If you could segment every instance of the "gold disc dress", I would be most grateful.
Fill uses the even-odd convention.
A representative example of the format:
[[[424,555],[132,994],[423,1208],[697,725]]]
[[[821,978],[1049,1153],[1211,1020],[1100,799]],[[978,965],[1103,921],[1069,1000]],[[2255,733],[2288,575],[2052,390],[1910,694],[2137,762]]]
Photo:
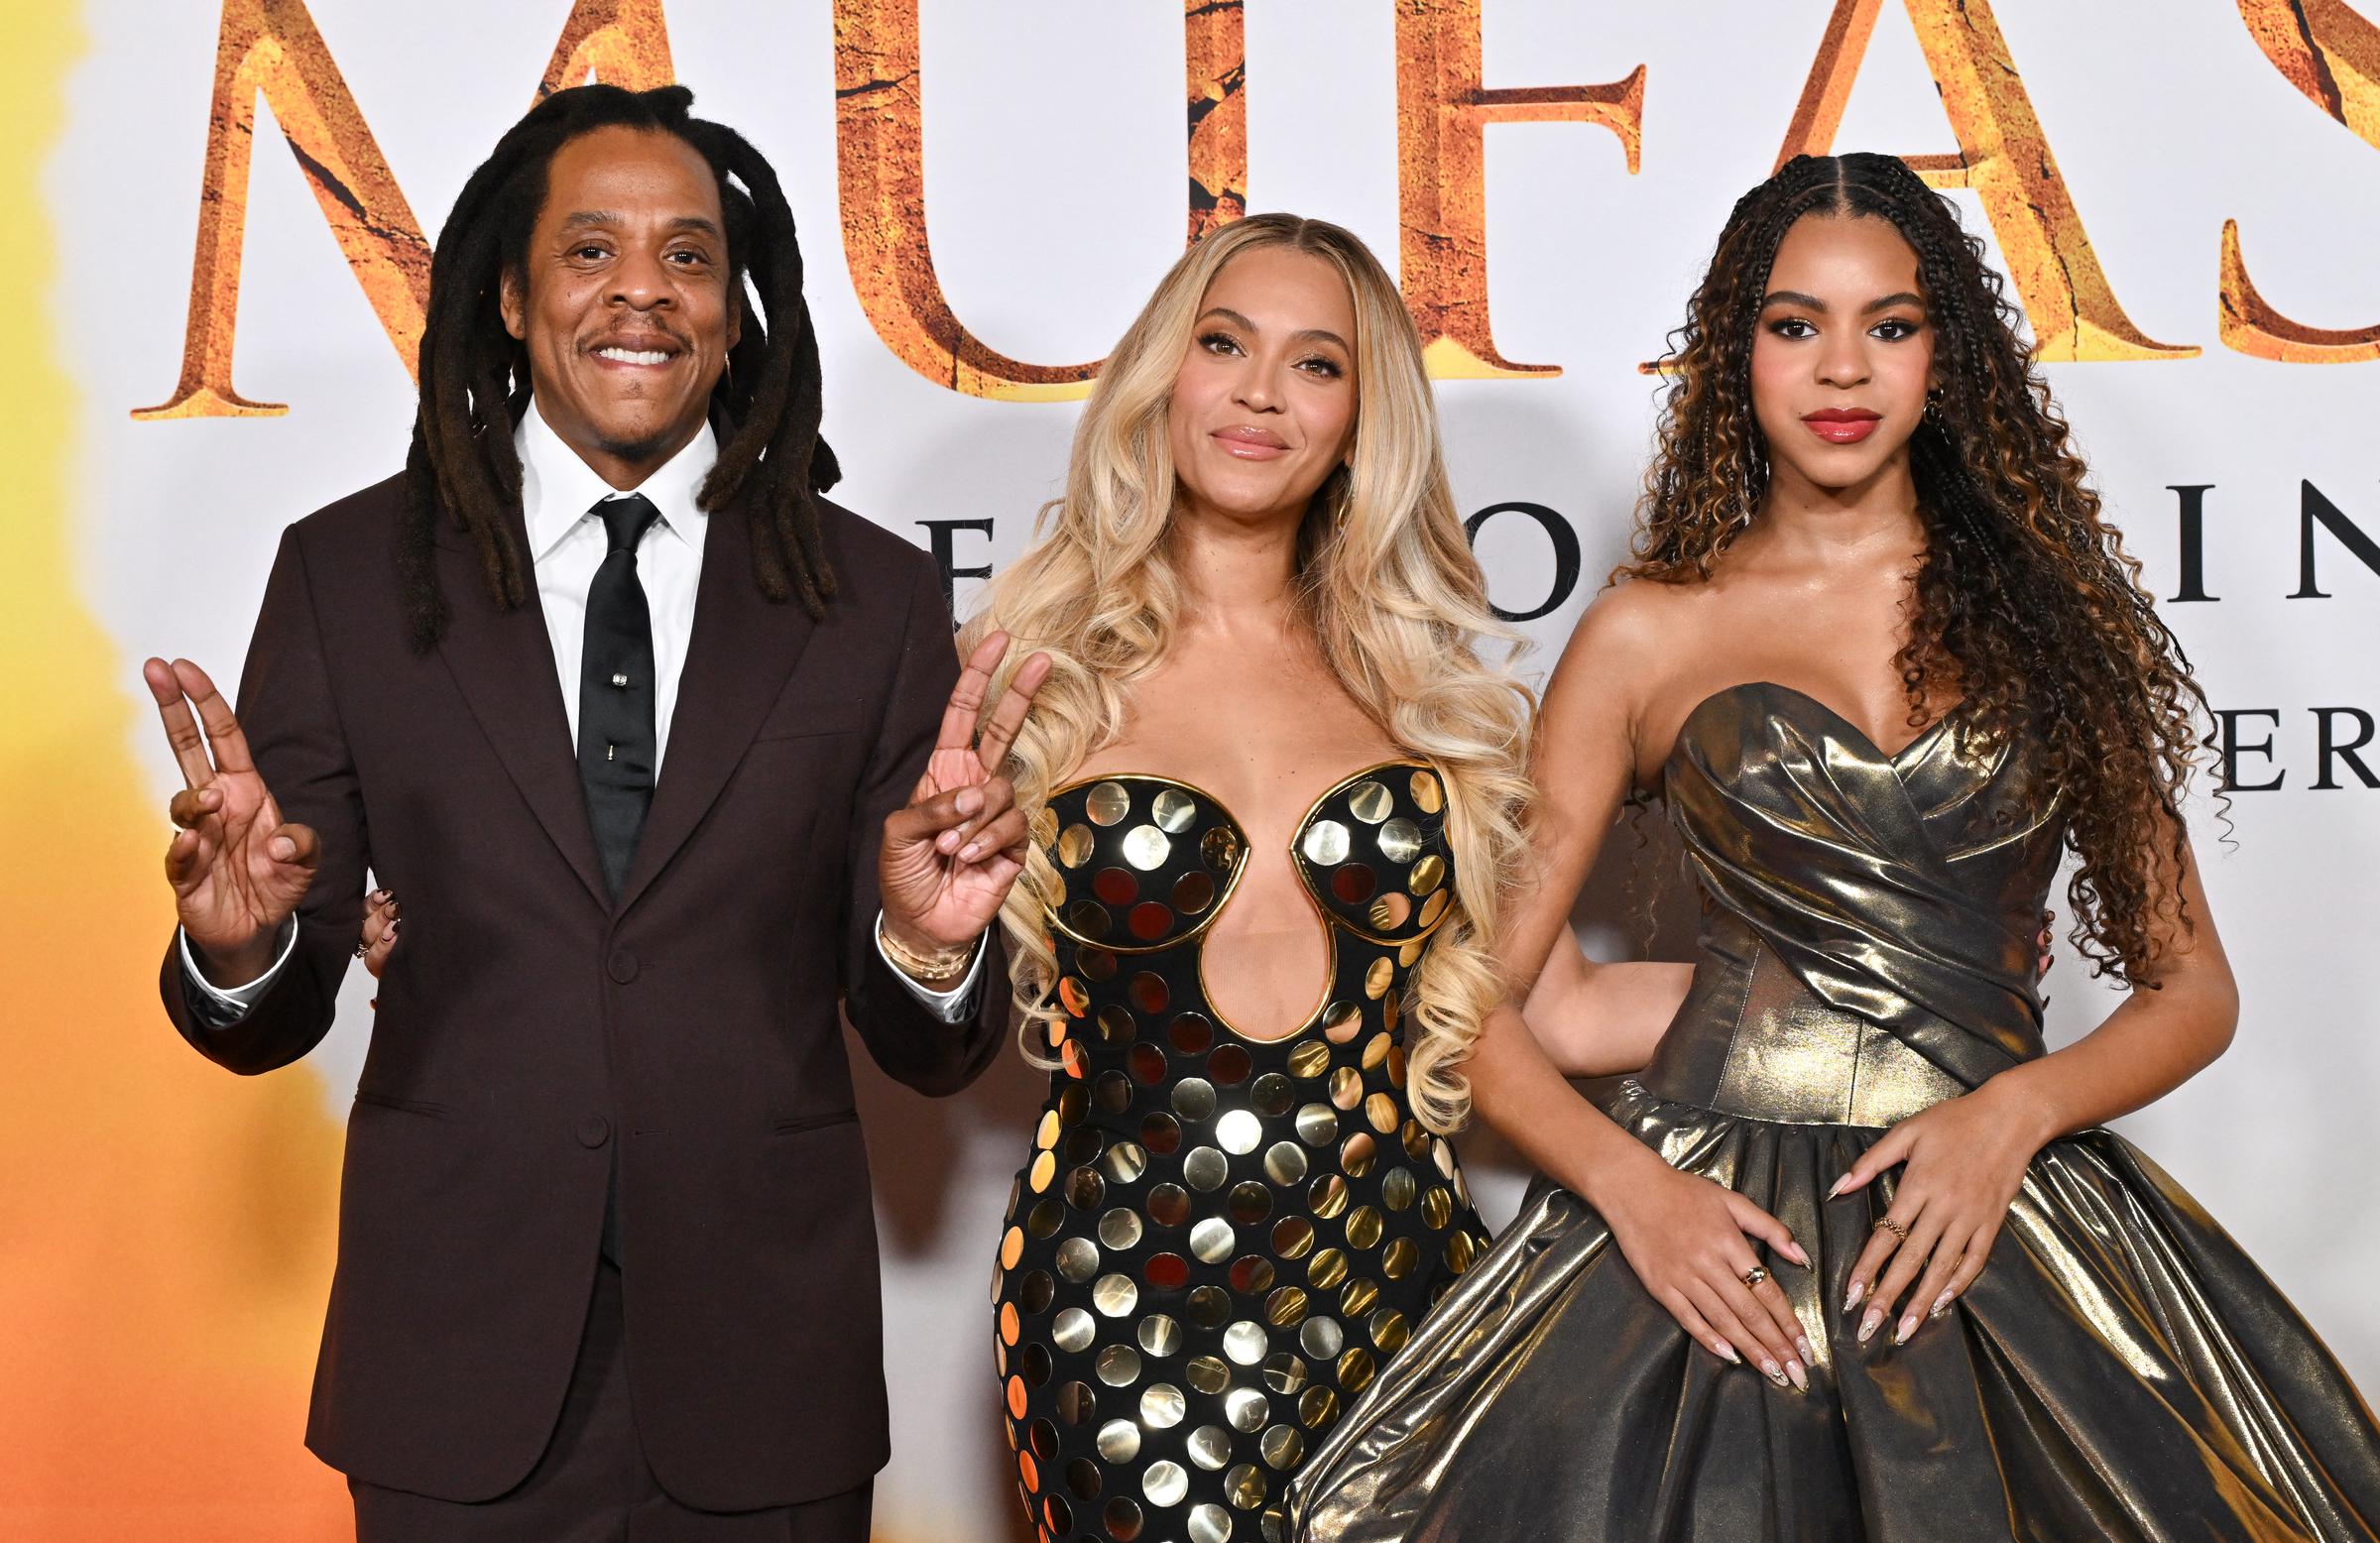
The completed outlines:
[[[1611,1100],[1607,1113],[1677,1167],[1731,1186],[1783,1221],[1813,1256],[1813,1270],[1766,1258],[1816,1351],[1808,1392],[1785,1391],[1694,1345],[1640,1286],[1599,1216],[1571,1193],[1545,1183],[1310,1459],[1291,1494],[1297,1536],[1336,1543],[1435,1540],[1892,1540],[1896,1542],[2373,1539],[2380,1517],[2380,1430],[2341,1368],[2270,1281],[2197,1204],[2131,1144],[2101,1129],[2054,1141],[2034,1159],[1981,1275],[1947,1314],[1895,1348],[1888,1327],[1863,1347],[1842,1307],[1848,1271],[1890,1199],[1892,1178],[1829,1202],[1829,1188],[1893,1123],[2043,1052],[2035,936],[2064,834],[2021,742],[1986,756],[1939,724],[1891,758],[1820,702],[1779,685],[1748,684],[1718,693],[1690,715],[1665,771],[1666,802],[1706,900],[1695,983],[1651,1065]]]
[[[1392,762],[1336,782],[1301,819],[1288,857],[1326,926],[1329,986],[1296,1033],[1258,1041],[1239,1034],[1209,1003],[1202,943],[1251,858],[1244,829],[1212,795],[1168,777],[1117,774],[1056,789],[1034,827],[1064,891],[1046,915],[1058,961],[1057,998],[1068,1018],[1032,1154],[1013,1185],[993,1287],[998,1363],[1022,1497],[1042,1543],[1077,1539],[1136,1543],[1279,1543],[1286,1477],[1486,1243],[1451,1147],[1418,1125],[1404,1093],[1403,998],[1453,898],[1442,786],[1427,766]]]

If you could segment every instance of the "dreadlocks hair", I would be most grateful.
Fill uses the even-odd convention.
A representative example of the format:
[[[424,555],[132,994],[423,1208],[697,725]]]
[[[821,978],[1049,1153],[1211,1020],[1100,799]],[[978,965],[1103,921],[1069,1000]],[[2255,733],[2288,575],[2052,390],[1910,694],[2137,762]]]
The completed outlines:
[[[2099,975],[2154,988],[2171,923],[2191,927],[2178,881],[2187,858],[2181,801],[2200,753],[2208,704],[2094,494],[1997,274],[1951,204],[1893,156],[1796,157],[1735,203],[1663,365],[1670,374],[1630,561],[1612,575],[1678,584],[1704,579],[1743,527],[1766,485],[1768,458],[1751,401],[1749,360],[1773,262],[1786,231],[1807,214],[1887,220],[1916,252],[1940,390],[1908,446],[1927,549],[1914,575],[1907,640],[1896,655],[1913,729],[1930,721],[1929,689],[1961,693],[1949,716],[1965,743],[1996,748],[2017,733],[2039,746],[2049,794],[2063,801],[2076,868],[2068,890],[2075,942]]]
[[[433,648],[449,616],[431,550],[439,519],[448,520],[472,537],[491,596],[508,610],[527,603],[529,567],[507,517],[520,511],[523,473],[513,434],[530,398],[529,352],[505,328],[500,306],[507,274],[526,279],[527,249],[546,193],[549,163],[564,144],[596,129],[616,126],[676,137],[702,155],[716,176],[725,224],[730,304],[739,307],[742,329],[710,402],[721,449],[697,497],[706,511],[739,506],[751,522],[756,580],[770,601],[797,600],[817,618],[836,587],[821,546],[814,498],[839,481],[839,464],[820,435],[821,374],[816,337],[802,295],[803,270],[791,211],[770,163],[735,130],[691,116],[692,91],[678,84],[640,92],[600,83],[555,91],[519,120],[465,183],[436,241],[417,372],[419,403],[406,465],[400,554],[409,631],[417,651]]]

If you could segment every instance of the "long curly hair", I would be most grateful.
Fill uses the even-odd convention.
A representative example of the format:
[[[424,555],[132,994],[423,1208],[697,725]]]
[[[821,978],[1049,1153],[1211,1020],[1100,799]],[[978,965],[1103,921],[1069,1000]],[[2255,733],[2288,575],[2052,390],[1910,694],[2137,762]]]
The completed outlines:
[[[510,532],[521,508],[523,469],[512,438],[531,397],[528,351],[506,329],[499,304],[504,278],[522,274],[554,155],[566,144],[597,129],[616,126],[678,138],[704,157],[717,180],[725,223],[729,295],[741,317],[741,335],[710,403],[721,448],[698,496],[705,511],[741,507],[752,528],[755,580],[770,601],[796,601],[817,619],[835,592],[811,498],[839,480],[837,460],[820,436],[821,375],[815,332],[802,296],[803,267],[791,211],[772,165],[733,129],[691,115],[692,92],[681,84],[635,92],[601,82],[555,91],[510,128],[460,191],[434,248],[426,322],[417,360],[419,403],[405,471],[405,517],[400,548],[409,631],[416,652],[433,648],[449,618],[431,549],[441,520],[471,536],[490,596],[505,610],[528,603],[532,566]]]
[[[1893,658],[1907,692],[1911,727],[1929,723],[1936,696],[1956,690],[1952,730],[1991,748],[2020,733],[2035,740],[2077,863],[2068,892],[2075,942],[2098,974],[2153,987],[2172,926],[2191,926],[2178,884],[2188,840],[2180,804],[2198,758],[2207,702],[2095,495],[1998,276],[1952,206],[1893,156],[1797,157],[1735,203],[1663,366],[1671,373],[1629,561],[1613,576],[1682,584],[1703,580],[1759,509],[1769,462],[1749,391],[1753,343],[1774,258],[1787,229],[1808,214],[1888,220],[1916,253],[1940,389],[1908,446],[1927,548],[1914,576],[1906,641]]]
[[[1022,807],[1033,810],[1126,728],[1132,688],[1165,658],[1187,599],[1170,538],[1177,486],[1166,425],[1174,382],[1211,281],[1235,256],[1266,246],[1314,254],[1338,271],[1354,302],[1358,411],[1350,466],[1325,480],[1302,521],[1296,548],[1297,608],[1339,682],[1399,748],[1434,765],[1446,789],[1456,898],[1406,999],[1408,1091],[1418,1119],[1443,1133],[1468,1117],[1469,1088],[1462,1068],[1488,1012],[1506,993],[1488,946],[1527,857],[1523,826],[1533,798],[1526,772],[1534,695],[1505,668],[1520,640],[1493,616],[1452,494],[1419,339],[1393,282],[1358,237],[1333,223],[1262,213],[1222,226],[1198,240],[1173,267],[1106,362],[1075,434],[1063,496],[1043,508],[1031,545],[1000,575],[961,643],[968,649],[995,627],[1011,634],[1010,669],[1039,650],[1055,661],[1006,765]],[[1043,909],[1063,891],[1037,842],[1003,911],[1025,1057],[1042,1066],[1066,1018],[1051,1000],[1057,969]]]

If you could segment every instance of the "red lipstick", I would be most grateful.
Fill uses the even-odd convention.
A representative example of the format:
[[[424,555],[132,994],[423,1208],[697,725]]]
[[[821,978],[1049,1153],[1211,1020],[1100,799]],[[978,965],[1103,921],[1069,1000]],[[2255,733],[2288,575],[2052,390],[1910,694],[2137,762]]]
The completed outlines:
[[[1850,444],[1862,441],[1872,433],[1880,421],[1880,415],[1870,411],[1855,409],[1829,409],[1806,415],[1802,420],[1818,436],[1832,443]]]

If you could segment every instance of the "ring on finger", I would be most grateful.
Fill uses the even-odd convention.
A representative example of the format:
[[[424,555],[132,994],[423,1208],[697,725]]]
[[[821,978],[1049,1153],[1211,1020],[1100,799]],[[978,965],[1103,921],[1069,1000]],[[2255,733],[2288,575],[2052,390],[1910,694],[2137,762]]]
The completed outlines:
[[[1910,1233],[1907,1226],[1887,1216],[1878,1219],[1872,1230],[1891,1232],[1903,1245],[1910,1241]]]
[[[1739,1278],[1746,1287],[1755,1289],[1770,1278],[1769,1272],[1762,1266],[1756,1264],[1743,1272]]]

